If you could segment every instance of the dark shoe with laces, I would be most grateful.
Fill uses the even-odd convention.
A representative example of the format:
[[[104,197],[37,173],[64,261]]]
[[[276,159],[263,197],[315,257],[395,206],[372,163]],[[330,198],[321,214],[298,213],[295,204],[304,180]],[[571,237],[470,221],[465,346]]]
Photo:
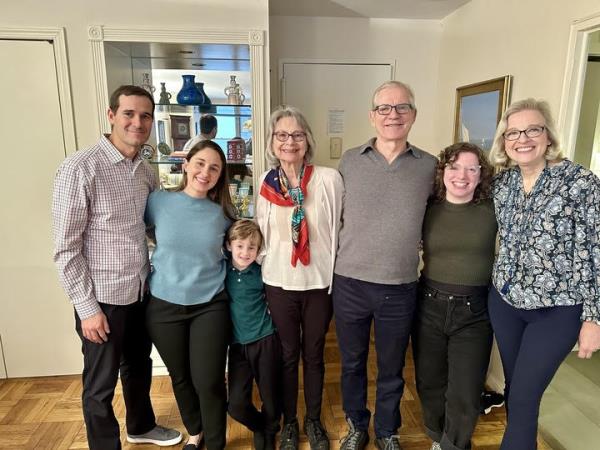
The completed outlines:
[[[489,414],[493,408],[498,408],[503,406],[505,400],[503,395],[492,391],[484,391],[481,395],[481,401],[480,414]]]
[[[399,436],[395,435],[391,435],[391,436],[379,438],[376,439],[376,447],[380,450],[402,450],[399,441]]]
[[[329,450],[330,447],[327,433],[319,419],[316,420],[305,417],[304,424],[304,432],[307,436],[311,450]]]
[[[347,421],[349,425],[348,433],[345,437],[341,439],[341,443],[340,450],[361,450],[365,449],[369,440],[369,436],[366,430],[357,430],[351,420],[347,417]]]
[[[298,450],[299,434],[299,425],[297,419],[295,419],[291,422],[283,425],[283,429],[280,436],[280,450]]]

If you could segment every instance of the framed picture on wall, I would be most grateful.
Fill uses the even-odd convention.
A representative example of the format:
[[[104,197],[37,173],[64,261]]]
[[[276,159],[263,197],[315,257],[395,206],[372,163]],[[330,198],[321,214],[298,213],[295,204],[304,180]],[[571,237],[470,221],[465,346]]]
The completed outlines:
[[[456,88],[456,104],[454,126],[454,142],[466,141],[477,145],[487,151],[491,149],[496,128],[501,117],[509,102],[511,78],[510,74],[505,76]]]
[[[190,138],[190,117],[186,116],[170,115],[171,125],[171,134],[173,139],[186,139],[186,140]]]

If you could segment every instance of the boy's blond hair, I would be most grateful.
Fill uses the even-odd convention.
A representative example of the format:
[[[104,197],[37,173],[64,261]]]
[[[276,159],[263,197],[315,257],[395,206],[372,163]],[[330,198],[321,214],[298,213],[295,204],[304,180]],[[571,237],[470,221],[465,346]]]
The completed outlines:
[[[254,241],[256,241],[257,246],[260,248],[262,245],[263,237],[259,227],[257,223],[249,219],[242,219],[235,222],[229,229],[227,233],[227,242],[231,243],[232,241],[237,240],[241,240],[249,238]]]

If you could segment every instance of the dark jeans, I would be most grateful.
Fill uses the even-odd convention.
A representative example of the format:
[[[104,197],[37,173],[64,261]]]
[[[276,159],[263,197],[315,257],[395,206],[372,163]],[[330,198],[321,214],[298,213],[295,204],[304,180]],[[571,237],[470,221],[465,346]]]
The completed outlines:
[[[331,298],[326,289],[320,289],[301,291],[291,291],[276,287],[265,285],[266,297],[273,321],[278,331],[282,348],[283,367],[282,380],[282,403],[284,419],[284,423],[289,423],[295,419],[297,414],[298,380],[299,359],[302,354],[304,382],[304,393],[307,417],[315,420],[320,419],[325,368],[323,359],[325,339],[332,316],[332,307]]]
[[[174,393],[184,425],[190,435],[196,435],[203,431],[207,450],[220,450],[225,448],[226,420],[226,399],[225,370],[227,346],[230,339],[231,327],[227,297],[223,292],[207,303],[188,306],[177,305],[151,296],[146,317],[148,330],[153,341],[170,374]]]
[[[75,312],[76,330],[82,342],[82,351],[84,358],[82,403],[89,448],[93,450],[114,450],[121,449],[119,424],[114,414],[112,402],[117,381],[120,372],[124,399],[126,407],[126,428],[128,433],[136,435],[146,433],[156,426],[154,414],[150,400],[150,391],[152,371],[152,363],[150,356],[152,345],[144,324],[146,302],[137,302],[127,306],[99,304],[108,321],[110,332],[107,342],[99,345],[83,338],[80,319]]]
[[[281,413],[280,383],[281,375],[281,345],[277,334],[272,334],[252,343],[244,344],[232,344],[229,349],[228,372],[229,403],[228,408],[229,415],[252,431],[264,431],[268,434],[274,435],[278,432]],[[252,401],[253,382],[255,380],[262,403],[261,412],[256,409]]]
[[[481,395],[489,362],[492,340],[492,332],[487,309],[487,288],[473,289],[473,295],[455,295],[435,289],[422,282],[419,286],[417,311],[413,333],[413,345],[417,391],[421,402],[426,432],[433,441],[440,442],[443,450],[462,450],[471,448],[471,437],[479,417]]]
[[[570,352],[577,341],[581,325],[582,305],[549,307],[535,310],[524,310],[516,308],[503,301],[496,288],[491,288],[489,298],[489,311],[503,366],[505,378],[505,395],[507,407],[507,425],[501,446],[502,450],[536,449],[536,444],[539,407],[543,394],[562,362]]]
[[[403,371],[405,359],[416,302],[416,282],[397,285],[388,285],[372,283],[335,275],[333,289],[333,299],[337,337],[341,355],[342,369],[341,383],[342,387],[343,407],[346,415],[358,430],[367,430],[371,413],[366,407],[367,397],[367,368],[371,323],[374,322],[378,373],[375,412],[375,432],[377,437],[387,437],[396,433],[401,424],[401,419],[399,407],[404,387]]]

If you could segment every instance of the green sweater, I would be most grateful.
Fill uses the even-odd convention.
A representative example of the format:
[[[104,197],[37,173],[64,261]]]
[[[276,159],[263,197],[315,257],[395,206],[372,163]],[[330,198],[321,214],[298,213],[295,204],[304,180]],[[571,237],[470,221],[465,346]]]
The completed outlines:
[[[471,286],[481,286],[489,284],[493,267],[497,227],[492,200],[487,200],[479,203],[453,204],[446,201],[429,204],[425,217],[423,229],[423,256],[424,266],[422,273],[427,279],[448,284]]]
[[[255,262],[242,271],[237,270],[232,264],[228,263],[225,285],[230,299],[230,310],[233,327],[233,343],[248,344],[259,340],[274,333],[275,329],[266,303],[260,265]]]

